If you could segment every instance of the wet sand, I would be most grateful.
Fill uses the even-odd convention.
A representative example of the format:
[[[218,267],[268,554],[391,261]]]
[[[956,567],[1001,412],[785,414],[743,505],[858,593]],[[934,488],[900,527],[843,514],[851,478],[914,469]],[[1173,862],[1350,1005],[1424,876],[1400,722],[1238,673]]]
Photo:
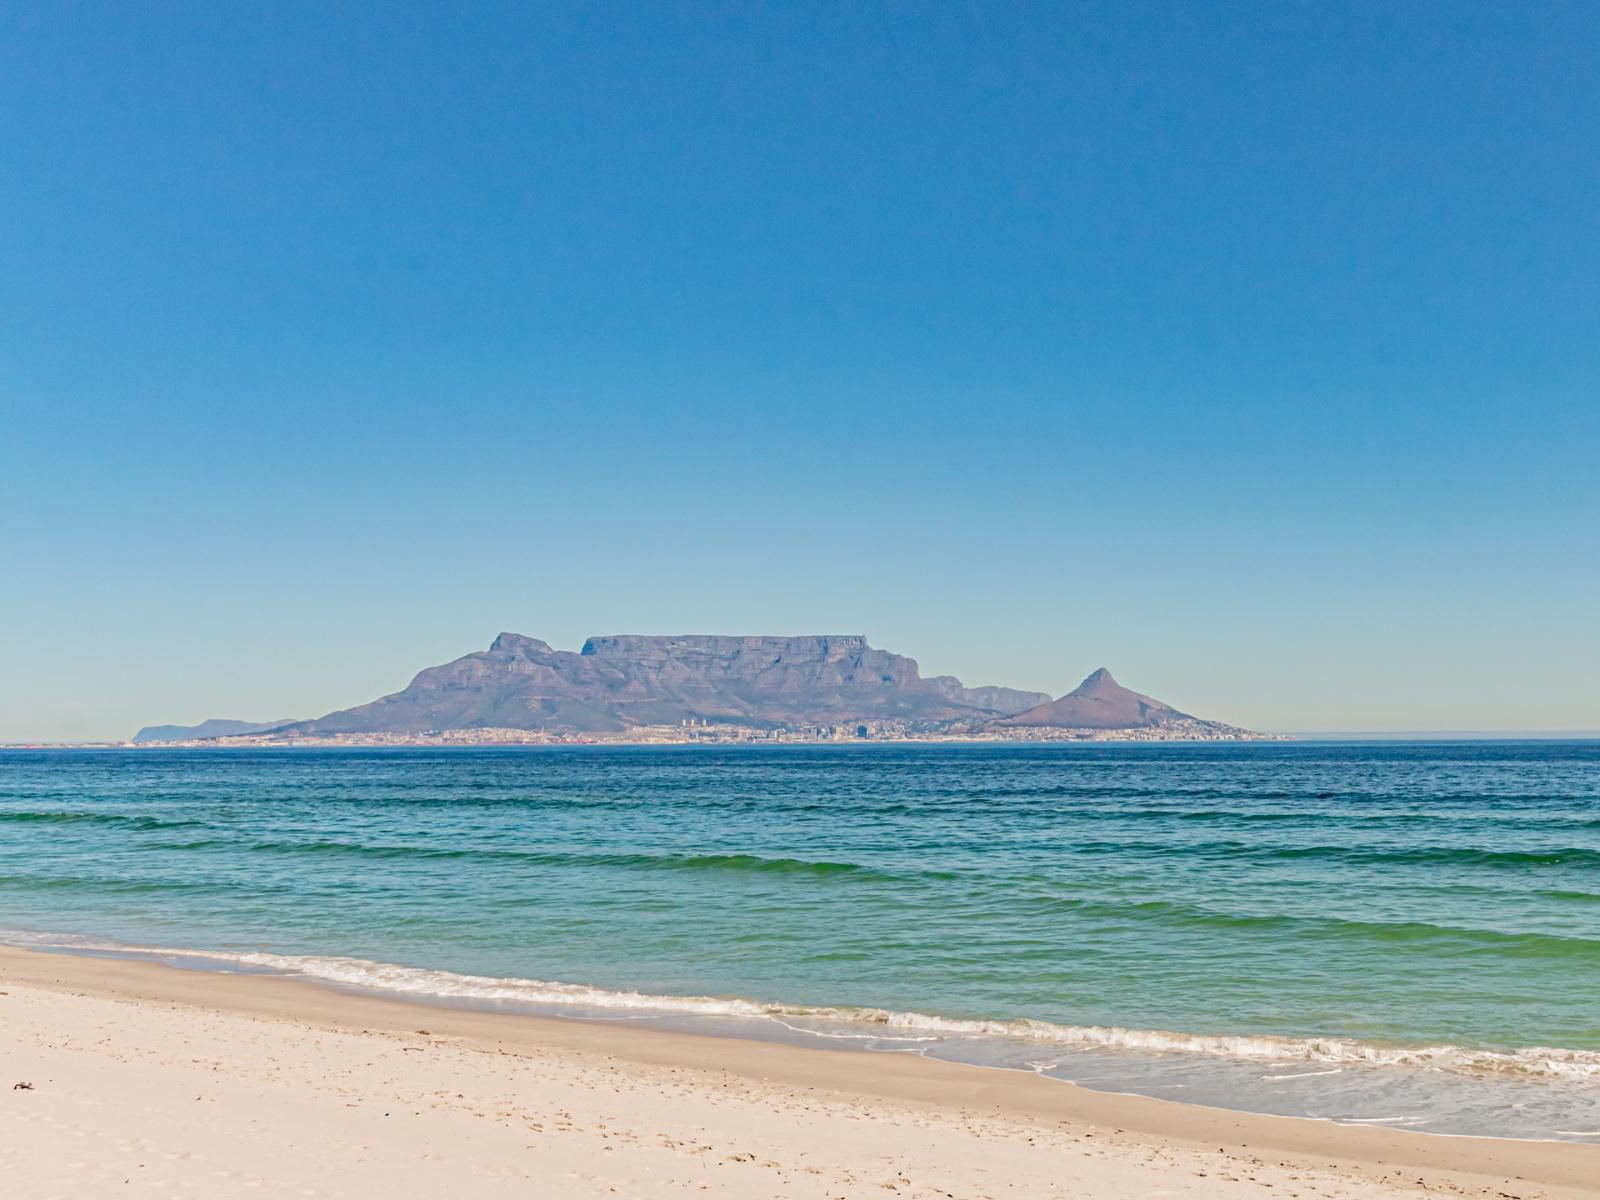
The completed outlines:
[[[867,1054],[538,1017],[461,1010],[335,991],[288,977],[197,972],[142,962],[0,949],[0,1174],[10,1195],[37,1197],[84,1195],[391,1197],[479,1196],[970,1197],[1548,1197],[1600,1197],[1600,1147],[1423,1135],[1240,1113],[1090,1091],[1052,1080],[892,1054]]]

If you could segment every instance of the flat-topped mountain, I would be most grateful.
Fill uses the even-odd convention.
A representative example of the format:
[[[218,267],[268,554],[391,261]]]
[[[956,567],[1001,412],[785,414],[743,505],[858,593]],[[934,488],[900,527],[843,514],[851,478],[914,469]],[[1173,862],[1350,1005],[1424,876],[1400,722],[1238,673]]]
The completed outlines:
[[[1261,735],[1183,713],[1172,706],[1123,687],[1102,667],[1058,700],[1043,693],[993,686],[969,688],[953,676],[922,677],[914,659],[871,647],[863,635],[769,636],[609,636],[589,638],[578,652],[559,650],[534,637],[502,632],[489,648],[420,672],[404,690],[310,721],[260,723],[214,720],[195,726],[151,726],[135,735],[138,742],[184,741],[266,733],[270,741],[311,738],[466,741],[582,736],[671,741],[663,727],[679,727],[685,739],[757,740],[849,736],[950,736],[1048,741],[1109,737],[1149,740],[1253,738]]]
[[[967,688],[951,676],[922,679],[915,660],[868,646],[865,636],[611,636],[590,638],[577,653],[555,649],[541,639],[503,632],[488,649],[421,672],[406,689],[367,704],[287,727],[285,735],[405,733],[481,728],[614,733],[634,728],[697,721],[766,727],[900,720],[926,728],[960,722],[978,724],[1032,709],[1050,700],[1048,694],[997,687]]]
[[[296,719],[287,718],[271,722],[252,722],[240,720],[212,718],[191,727],[171,724],[148,726],[139,730],[132,739],[136,743],[197,740],[268,732],[295,723]]]
[[[1118,684],[1107,669],[1102,667],[1090,674],[1077,688],[1058,699],[1013,715],[994,724],[1000,727],[1044,727],[1099,730],[1149,728],[1178,721],[1197,719],[1158,700],[1132,691]]]

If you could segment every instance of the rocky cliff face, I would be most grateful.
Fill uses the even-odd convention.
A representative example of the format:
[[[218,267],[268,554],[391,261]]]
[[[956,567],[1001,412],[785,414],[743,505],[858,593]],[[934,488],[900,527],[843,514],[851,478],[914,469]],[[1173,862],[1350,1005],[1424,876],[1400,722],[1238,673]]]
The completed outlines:
[[[1195,719],[1162,702],[1121,687],[1104,667],[1087,677],[1076,689],[1057,700],[1026,710],[994,723],[997,728],[1042,727],[1101,730],[1147,728],[1174,721]]]
[[[1048,702],[1048,695],[993,687],[969,689],[951,677],[921,678],[915,660],[871,647],[860,635],[788,637],[682,636],[612,636],[590,638],[578,653],[556,650],[539,639],[503,632],[488,649],[420,673],[405,690],[368,704],[294,726],[291,731],[307,734],[405,732],[470,728],[507,728],[583,732],[620,731],[643,725],[677,724],[686,719],[764,726],[844,723],[897,718],[923,724],[993,720]]]

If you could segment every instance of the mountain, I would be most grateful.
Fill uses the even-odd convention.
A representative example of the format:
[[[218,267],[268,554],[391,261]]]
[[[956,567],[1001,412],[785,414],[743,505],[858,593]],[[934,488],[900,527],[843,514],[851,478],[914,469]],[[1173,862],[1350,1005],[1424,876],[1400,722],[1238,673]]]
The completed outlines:
[[[135,734],[132,740],[136,743],[195,740],[266,732],[296,723],[294,718],[288,718],[272,722],[252,722],[228,719],[208,719],[195,726],[161,725],[144,727]]]
[[[915,660],[868,646],[865,636],[611,636],[590,638],[578,652],[556,650],[542,640],[503,632],[488,649],[421,672],[404,690],[360,706],[287,727],[286,735],[418,733],[440,730],[490,728],[582,732],[622,732],[642,725],[676,725],[688,720],[766,727],[900,720],[926,728],[956,722],[981,723],[1034,708],[1050,699],[1047,694],[992,687],[969,689],[950,676],[922,679]]]
[[[1043,727],[1106,730],[1148,728],[1179,721],[1198,720],[1162,702],[1122,687],[1105,668],[1099,668],[1088,676],[1077,688],[1058,699],[1023,711],[993,723],[993,728]]]

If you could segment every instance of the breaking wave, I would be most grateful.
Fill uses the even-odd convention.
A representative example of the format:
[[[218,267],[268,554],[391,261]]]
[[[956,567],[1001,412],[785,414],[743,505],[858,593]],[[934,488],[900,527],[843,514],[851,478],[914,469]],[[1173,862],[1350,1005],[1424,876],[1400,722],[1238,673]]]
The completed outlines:
[[[957,1018],[918,1012],[862,1007],[789,1005],[736,997],[676,996],[536,979],[472,975],[347,957],[243,952],[198,951],[124,945],[71,936],[4,931],[0,940],[22,946],[167,958],[295,976],[339,986],[444,1001],[511,1005],[531,1012],[573,1009],[655,1016],[719,1017],[777,1021],[795,1032],[865,1040],[954,1041],[965,1039],[1001,1039],[1063,1050],[1112,1050],[1146,1055],[1183,1056],[1259,1063],[1424,1070],[1464,1076],[1600,1083],[1600,1052],[1556,1047],[1497,1049],[1449,1045],[1389,1045],[1344,1038],[1195,1033],[1102,1026],[1065,1025],[1029,1019],[1001,1020]],[[812,1022],[817,1029],[791,1023]]]

